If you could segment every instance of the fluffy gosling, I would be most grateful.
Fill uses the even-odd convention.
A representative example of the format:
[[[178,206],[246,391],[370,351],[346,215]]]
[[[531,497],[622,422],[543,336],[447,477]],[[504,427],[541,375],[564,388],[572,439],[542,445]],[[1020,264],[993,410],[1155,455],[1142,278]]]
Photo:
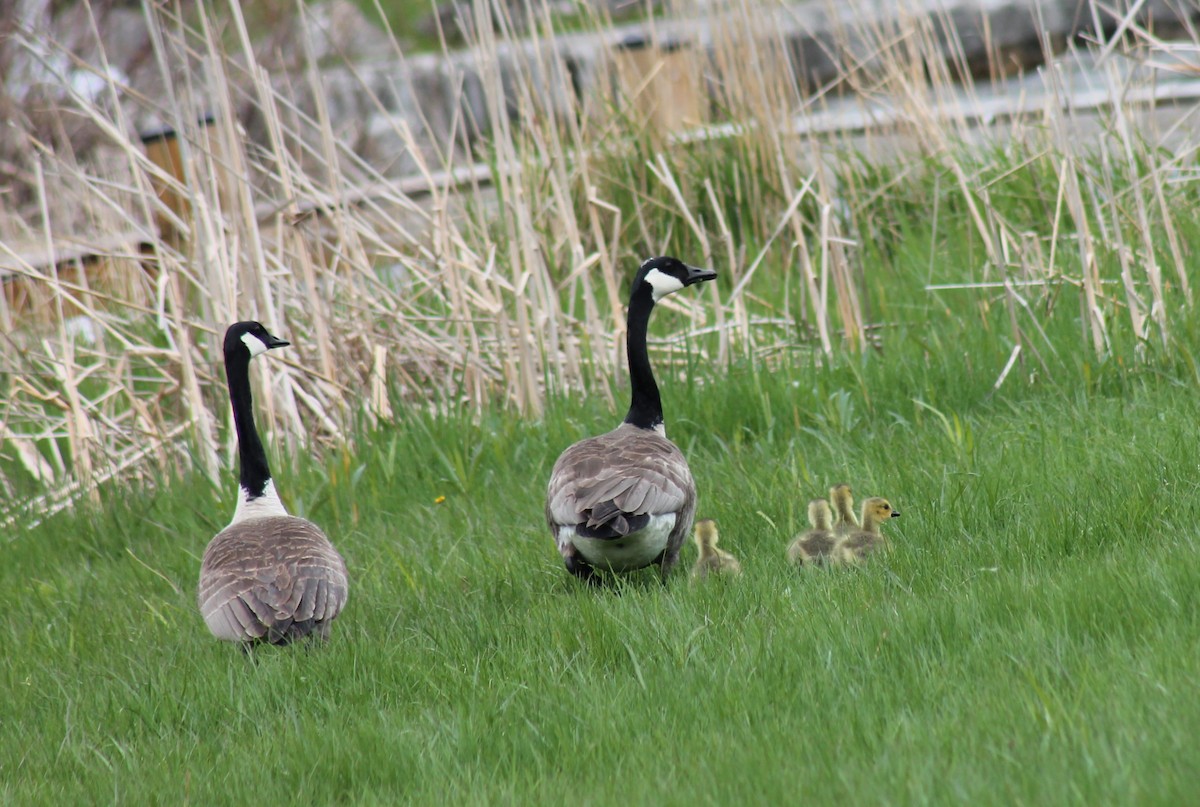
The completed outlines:
[[[859,530],[860,523],[854,512],[854,504],[851,486],[843,483],[834,486],[829,490],[830,502],[837,518],[832,529],[838,537],[844,537]]]
[[[887,546],[887,542],[879,527],[890,518],[896,518],[901,515],[900,511],[893,508],[885,498],[873,497],[865,500],[862,506],[861,529],[847,534],[839,540],[835,552],[839,561],[852,564],[861,562],[870,554]]]
[[[821,565],[830,560],[837,541],[832,525],[832,513],[828,502],[818,498],[810,501],[808,507],[808,516],[812,528],[796,537],[787,549],[788,560],[794,567],[806,564]]]
[[[692,570],[692,579],[705,579],[709,574],[735,576],[741,573],[740,563],[733,555],[717,547],[719,538],[716,523],[711,519],[702,519],[695,524],[694,539],[699,551],[699,557]]]

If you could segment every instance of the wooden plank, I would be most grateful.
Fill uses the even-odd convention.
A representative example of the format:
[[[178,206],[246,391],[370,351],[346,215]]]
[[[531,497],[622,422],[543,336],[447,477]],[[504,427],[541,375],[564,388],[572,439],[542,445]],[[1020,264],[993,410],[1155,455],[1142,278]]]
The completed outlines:
[[[273,204],[257,204],[255,210],[258,222],[267,222],[284,211],[293,216],[323,212],[345,205],[356,205],[371,200],[381,200],[402,198],[417,199],[431,194],[438,189],[458,190],[471,184],[490,185],[492,181],[492,167],[486,164],[474,164],[447,171],[436,171],[429,174],[410,175],[393,181],[375,182],[352,188],[338,195],[324,194]]]
[[[150,235],[143,231],[130,229],[113,233],[84,237],[55,238],[49,250],[42,241],[34,242],[0,242],[0,281],[10,277],[28,274],[30,269],[40,273],[55,265],[101,257],[137,257],[142,245],[150,242]]]

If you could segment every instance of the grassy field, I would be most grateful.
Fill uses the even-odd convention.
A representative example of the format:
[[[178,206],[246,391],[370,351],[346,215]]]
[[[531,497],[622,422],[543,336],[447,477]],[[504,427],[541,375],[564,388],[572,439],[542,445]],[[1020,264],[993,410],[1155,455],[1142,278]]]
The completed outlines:
[[[59,517],[3,545],[0,567],[0,626],[9,659],[0,667],[0,801],[7,803],[243,803],[249,799],[303,803],[782,803],[800,799],[862,803],[1185,803],[1194,793],[1200,731],[1200,549],[1196,538],[1200,409],[1187,361],[1163,361],[1150,372],[1097,371],[1092,384],[1008,384],[988,396],[1004,351],[968,341],[974,369],[955,351],[926,352],[927,339],[955,339],[932,305],[879,356],[844,360],[831,369],[800,360],[767,371],[740,366],[723,378],[692,366],[687,381],[663,380],[670,432],[690,456],[701,492],[699,515],[718,519],[725,544],[745,564],[743,579],[694,586],[680,573],[663,588],[647,573],[601,593],[578,586],[562,569],[540,516],[544,484],[555,455],[574,438],[606,428],[620,416],[596,401],[556,400],[541,423],[492,412],[482,418],[405,414],[324,464],[304,456],[275,458],[277,477],[293,508],[323,523],[346,557],[354,579],[350,604],[326,647],[260,650],[252,659],[209,638],[194,607],[194,583],[203,546],[231,512],[231,492],[191,477],[148,491],[107,489],[101,511]],[[860,494],[886,493],[905,515],[891,526],[895,552],[860,570],[796,574],[783,561],[784,545],[802,523],[804,502],[838,480],[851,480]]]
[[[664,147],[631,123],[595,123],[563,140],[529,107],[525,127],[493,134],[495,206],[434,195],[429,211],[464,205],[461,217],[426,214],[427,235],[404,236],[398,212],[348,204],[289,225],[259,222],[254,203],[278,206],[274,193],[319,198],[348,182],[334,131],[291,121],[288,102],[255,72],[260,112],[288,133],[266,157],[227,122],[225,133],[268,178],[220,211],[192,189],[193,226],[213,227],[204,258],[158,243],[162,283],[145,296],[93,298],[59,279],[30,276],[58,309],[51,338],[32,326],[7,332],[0,348],[0,494],[15,502],[128,459],[124,480],[43,521],[17,506],[0,552],[0,804],[535,804],[870,804],[1181,804],[1194,800],[1200,760],[1200,463],[1200,330],[1187,283],[1200,234],[1194,148],[1171,153],[1117,105],[1088,134],[1051,109],[1001,143],[964,148],[957,126],[932,115],[941,61],[904,61],[881,44],[863,91],[905,98],[918,114],[895,132],[913,151],[877,162],[841,137],[795,139],[766,124],[725,140]],[[618,283],[650,252],[671,252],[722,274],[703,294],[679,293],[650,326],[670,434],[690,458],[700,491],[699,517],[714,518],[745,575],[692,586],[683,567],[664,587],[647,571],[595,592],[565,573],[541,516],[551,463],[567,444],[617,423],[628,393],[612,362]],[[253,311],[295,344],[252,370],[274,394],[275,475],[287,505],[323,525],[350,565],[351,599],[328,645],[240,652],[209,637],[193,601],[202,548],[232,515],[234,482],[215,333]],[[840,480],[891,500],[904,514],[888,527],[895,550],[860,569],[796,573],[783,560],[809,500]],[[752,63],[730,58],[721,100],[732,120],[766,123],[794,108],[765,46]],[[36,191],[66,208],[64,186],[135,224],[133,181],[39,169]],[[104,339],[92,348],[66,332],[62,301],[95,304]],[[302,171],[285,139],[317,132],[329,149]],[[385,391],[396,416],[368,426],[362,404]],[[500,70],[482,69],[500,122]],[[726,52],[743,54],[736,26],[724,24]],[[175,450],[190,444],[195,472],[180,472]],[[216,60],[220,43],[209,33],[179,40],[206,44]],[[144,170],[131,142],[129,176]],[[202,469],[224,463],[218,487]],[[914,27],[897,44],[933,34]],[[531,70],[523,93],[542,93]]]

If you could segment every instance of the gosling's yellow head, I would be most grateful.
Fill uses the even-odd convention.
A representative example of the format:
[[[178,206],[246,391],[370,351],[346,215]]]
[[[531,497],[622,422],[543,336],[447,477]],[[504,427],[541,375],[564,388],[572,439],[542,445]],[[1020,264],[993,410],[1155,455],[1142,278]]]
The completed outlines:
[[[850,485],[845,483],[840,483],[830,488],[829,494],[831,502],[835,510],[840,512],[848,510],[852,507],[853,499],[852,490]]]
[[[829,531],[831,528],[832,516],[829,504],[826,500],[818,498],[810,501],[808,507],[808,518],[814,529]]]
[[[892,507],[886,498],[872,497],[863,501],[862,520],[864,528],[869,524],[881,524],[892,518],[896,518],[901,515],[900,511]]]
[[[711,519],[704,519],[697,522],[694,529],[694,539],[697,545],[702,550],[714,548],[718,541],[718,533],[715,521]]]

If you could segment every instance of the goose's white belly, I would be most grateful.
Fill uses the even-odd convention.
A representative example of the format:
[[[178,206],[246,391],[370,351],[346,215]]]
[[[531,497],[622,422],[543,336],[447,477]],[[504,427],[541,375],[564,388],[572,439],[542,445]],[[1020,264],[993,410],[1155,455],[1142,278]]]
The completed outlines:
[[[648,526],[637,532],[620,538],[604,539],[582,537],[576,534],[573,527],[560,527],[560,541],[572,543],[587,562],[598,568],[621,572],[642,568],[650,564],[666,549],[670,535],[676,523],[676,513],[651,516]]]

